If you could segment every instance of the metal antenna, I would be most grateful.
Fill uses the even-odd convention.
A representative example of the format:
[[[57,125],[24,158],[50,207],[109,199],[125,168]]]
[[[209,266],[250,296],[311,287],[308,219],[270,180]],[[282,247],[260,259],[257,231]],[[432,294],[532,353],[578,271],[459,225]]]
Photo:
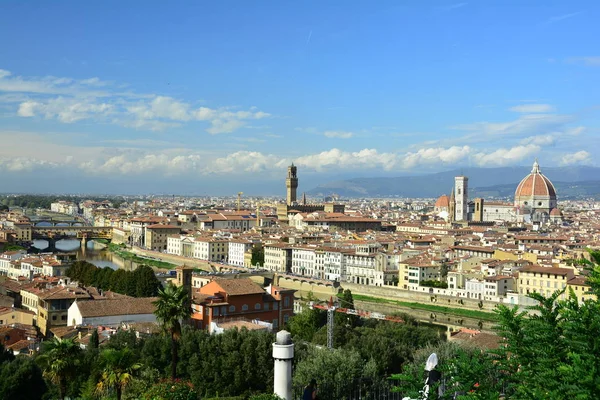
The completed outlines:
[[[327,347],[332,350],[334,346],[334,318],[335,308],[332,297],[330,299],[327,311]]]
[[[330,307],[327,311],[327,346],[329,349],[333,349],[334,333],[333,335],[334,327],[334,315],[335,309],[334,307]]]

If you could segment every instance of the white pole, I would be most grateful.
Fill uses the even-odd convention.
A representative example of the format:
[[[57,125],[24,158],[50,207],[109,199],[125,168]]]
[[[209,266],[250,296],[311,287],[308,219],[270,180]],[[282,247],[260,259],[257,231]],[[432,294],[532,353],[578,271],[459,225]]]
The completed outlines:
[[[276,341],[273,345],[274,371],[274,394],[275,394],[285,400],[292,400],[292,362],[294,355],[294,345],[291,340],[291,334],[284,330],[277,333]]]

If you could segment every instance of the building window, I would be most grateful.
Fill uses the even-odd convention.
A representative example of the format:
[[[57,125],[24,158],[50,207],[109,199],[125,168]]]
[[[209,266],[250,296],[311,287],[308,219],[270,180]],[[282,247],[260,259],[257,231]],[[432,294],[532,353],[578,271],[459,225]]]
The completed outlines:
[[[285,314],[284,317],[284,323],[287,323],[289,318],[289,315]]]
[[[53,315],[52,318],[53,321],[56,321],[57,320],[57,316],[55,315]]]
[[[289,297],[285,297],[284,300],[284,307],[287,307],[285,308],[289,307]]]
[[[248,309],[248,305],[246,304],[245,303],[242,307],[242,311],[247,311]]]
[[[255,310],[259,310],[261,309],[261,305],[260,303],[256,303],[255,306]]]
[[[277,302],[273,304],[273,310],[278,310],[278,303]]]
[[[278,326],[278,321],[277,319],[273,319],[272,324],[274,329],[276,329]]]
[[[266,311],[270,310],[269,309],[269,303],[265,303],[263,309]]]

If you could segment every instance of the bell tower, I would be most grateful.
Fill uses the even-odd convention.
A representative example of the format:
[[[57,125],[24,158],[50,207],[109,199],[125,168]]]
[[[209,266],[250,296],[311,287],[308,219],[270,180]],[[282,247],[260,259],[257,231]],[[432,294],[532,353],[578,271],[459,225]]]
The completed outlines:
[[[293,163],[288,167],[288,171],[286,181],[287,195],[286,197],[288,206],[296,203],[297,199],[297,191],[298,183],[297,172],[297,168]]]

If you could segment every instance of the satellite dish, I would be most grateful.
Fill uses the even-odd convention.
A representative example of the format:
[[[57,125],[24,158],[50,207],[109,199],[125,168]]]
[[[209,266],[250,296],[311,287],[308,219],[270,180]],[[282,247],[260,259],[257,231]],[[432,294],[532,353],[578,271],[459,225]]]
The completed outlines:
[[[432,353],[428,358],[426,362],[425,371],[432,371],[437,366],[438,362],[438,357],[436,353]]]

